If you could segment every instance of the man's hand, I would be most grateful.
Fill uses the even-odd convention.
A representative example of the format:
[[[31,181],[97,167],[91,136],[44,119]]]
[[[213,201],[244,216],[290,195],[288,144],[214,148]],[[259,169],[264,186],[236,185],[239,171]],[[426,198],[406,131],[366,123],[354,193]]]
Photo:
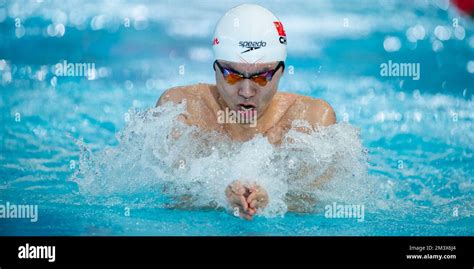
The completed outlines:
[[[266,191],[262,187],[255,184],[252,184],[249,188],[248,190],[250,194],[249,195],[246,200],[248,204],[248,210],[249,214],[254,215],[260,207],[261,208],[265,208],[267,205],[269,201],[268,195]]]
[[[251,220],[256,213],[259,208],[264,208],[268,203],[268,195],[265,190],[261,187],[255,184],[247,185],[248,184],[243,184],[238,181],[232,181],[226,189],[226,195],[227,199],[232,207],[234,215],[240,217]]]

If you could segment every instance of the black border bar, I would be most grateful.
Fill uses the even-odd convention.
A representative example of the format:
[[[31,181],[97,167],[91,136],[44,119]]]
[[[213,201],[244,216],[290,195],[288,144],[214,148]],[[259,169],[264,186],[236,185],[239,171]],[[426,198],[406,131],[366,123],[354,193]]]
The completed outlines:
[[[7,237],[0,237],[0,269],[7,269],[13,266],[52,266],[68,264],[141,264],[210,264],[221,263],[246,264],[251,263],[255,264],[272,262],[280,264],[293,264],[297,263],[316,264],[387,264],[423,266],[442,265],[454,269],[453,265],[461,264],[468,265],[464,268],[474,268],[473,237],[81,237],[77,236],[65,237]],[[55,246],[55,262],[50,263],[45,259],[18,259],[19,246],[25,246],[26,244],[38,246]],[[456,259],[439,260],[431,259],[409,260],[406,255],[430,255],[456,255]],[[450,246],[454,246],[456,250],[445,250]]]

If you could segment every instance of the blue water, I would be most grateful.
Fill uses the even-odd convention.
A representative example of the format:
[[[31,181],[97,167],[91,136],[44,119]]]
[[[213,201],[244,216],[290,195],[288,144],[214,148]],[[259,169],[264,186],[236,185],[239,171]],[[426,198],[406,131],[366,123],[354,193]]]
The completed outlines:
[[[186,148],[191,153],[192,141],[181,141],[181,146],[168,151],[170,159],[157,158],[164,146],[158,146],[166,129],[165,120],[152,122],[140,113],[152,107],[163,91],[174,86],[214,82],[210,44],[214,24],[225,11],[242,1],[167,1],[144,3],[43,1],[26,4],[21,1],[0,1],[0,83],[2,119],[0,135],[0,204],[10,203],[38,205],[39,219],[33,223],[26,219],[0,219],[0,235],[473,235],[474,123],[473,95],[474,75],[474,21],[462,15],[446,1],[347,1],[343,3],[327,1],[300,1],[298,5],[282,0],[272,2],[256,1],[274,12],[283,21],[288,37],[287,71],[280,84],[280,90],[325,99],[335,108],[339,124],[329,131],[340,140],[331,141],[316,137],[302,137],[303,141],[323,155],[328,152],[325,146],[332,145],[345,153],[360,152],[342,163],[355,175],[352,181],[345,179],[330,192],[321,193],[324,201],[355,202],[366,205],[364,221],[326,218],[320,206],[312,213],[290,213],[280,210],[249,222],[234,217],[220,208],[170,208],[171,196],[161,190],[164,184],[177,184],[176,193],[185,194],[184,187],[195,186],[190,178],[196,178],[200,188],[188,191],[197,195],[202,203],[212,200],[219,173],[224,175],[240,152],[255,158],[257,164],[273,154],[280,154],[258,138],[243,145],[226,144],[231,152],[228,156],[192,157],[196,169],[181,175],[168,174],[162,167]],[[63,61],[94,63],[97,71],[94,77],[55,77],[52,67]],[[421,68],[420,80],[409,77],[381,77],[380,64],[389,62],[419,63]],[[277,165],[270,164],[267,170],[255,168],[254,173],[278,174]],[[270,197],[282,194],[270,188]],[[239,164],[232,168],[239,173]],[[252,153],[250,147],[260,150]],[[212,170],[217,161],[220,166]]]

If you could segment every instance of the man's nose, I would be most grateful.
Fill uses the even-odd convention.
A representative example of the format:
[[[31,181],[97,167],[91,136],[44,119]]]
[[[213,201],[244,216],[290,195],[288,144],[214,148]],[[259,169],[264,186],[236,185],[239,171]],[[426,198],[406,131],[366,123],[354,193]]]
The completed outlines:
[[[244,79],[240,84],[239,91],[240,92],[238,92],[241,97],[248,99],[254,96],[256,93],[255,89],[253,88],[248,79]]]

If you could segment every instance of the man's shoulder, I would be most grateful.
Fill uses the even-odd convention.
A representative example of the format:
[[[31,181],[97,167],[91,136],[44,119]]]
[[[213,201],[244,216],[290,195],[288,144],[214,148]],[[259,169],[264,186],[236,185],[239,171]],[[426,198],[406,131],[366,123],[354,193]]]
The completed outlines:
[[[317,125],[326,126],[336,123],[336,118],[335,111],[329,103],[322,99],[313,98],[308,96],[299,95],[295,94],[291,94],[294,101],[288,110],[288,116],[294,120],[299,119],[308,121],[313,126]]]
[[[183,102],[185,100],[191,101],[209,97],[211,96],[214,85],[208,84],[199,83],[199,84],[190,85],[174,87],[166,90],[160,97],[156,105],[161,105],[168,102],[179,103]]]
[[[322,99],[309,97],[310,96],[297,95],[298,97],[295,103],[295,105],[302,105],[307,106],[313,109],[334,111],[331,105],[326,101]]]

